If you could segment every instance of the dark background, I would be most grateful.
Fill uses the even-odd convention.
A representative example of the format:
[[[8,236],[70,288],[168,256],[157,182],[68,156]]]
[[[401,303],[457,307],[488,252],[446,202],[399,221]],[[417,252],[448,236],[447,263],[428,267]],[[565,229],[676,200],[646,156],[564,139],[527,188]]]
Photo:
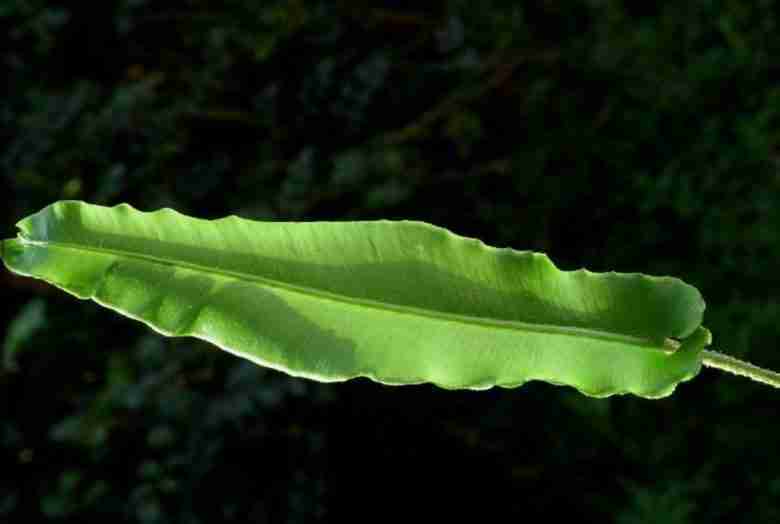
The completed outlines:
[[[200,217],[240,216],[264,220],[420,219],[495,245],[546,251],[560,267],[673,274],[700,288],[708,303],[705,324],[713,331],[715,348],[779,370],[780,200],[780,11],[773,1],[620,2],[612,0],[572,2],[418,2],[129,0],[70,4],[37,0],[1,0],[0,5],[0,234],[11,238],[17,220],[60,198],[104,204],[127,202],[147,211],[166,206]],[[622,396],[594,400],[568,388],[534,382],[515,390],[447,391],[431,386],[388,387],[362,380],[330,385],[295,379],[248,363],[193,339],[164,339],[142,325],[40,283],[0,272],[2,364],[0,372],[0,522],[243,523],[405,519],[534,521],[567,518],[585,523],[780,522],[779,391],[708,369],[666,399],[654,401]]]

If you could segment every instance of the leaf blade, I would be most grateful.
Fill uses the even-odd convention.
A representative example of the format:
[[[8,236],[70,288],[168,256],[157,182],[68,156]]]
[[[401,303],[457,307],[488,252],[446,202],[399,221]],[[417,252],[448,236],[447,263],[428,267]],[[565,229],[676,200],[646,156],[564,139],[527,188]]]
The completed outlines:
[[[124,204],[110,208],[63,200],[19,222],[19,238],[4,243],[4,261],[10,270],[44,279],[81,298],[92,298],[167,335],[192,335],[209,341],[228,351],[291,374],[329,381],[364,376],[386,383],[432,382],[445,387],[485,388],[494,385],[515,386],[532,379],[568,384],[594,396],[628,392],[652,398],[669,394],[676,383],[696,375],[705,338],[699,327],[704,304],[697,290],[677,279],[642,275],[558,270],[544,254],[494,248],[425,223],[405,221],[290,223],[253,222],[235,217],[209,221],[187,217],[169,209],[146,214]],[[671,356],[664,351],[664,339],[689,337],[697,343]]]

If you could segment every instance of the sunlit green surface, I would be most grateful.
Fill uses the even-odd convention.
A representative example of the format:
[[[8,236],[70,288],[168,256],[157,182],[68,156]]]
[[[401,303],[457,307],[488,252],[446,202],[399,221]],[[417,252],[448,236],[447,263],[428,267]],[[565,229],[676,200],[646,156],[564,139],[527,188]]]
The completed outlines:
[[[709,332],[700,326],[704,305],[698,290],[676,278],[632,274],[559,271],[544,254],[494,248],[423,222],[256,222],[234,217],[211,221],[188,217],[169,209],[144,214],[125,204],[111,208],[63,200],[19,222],[19,237],[3,242],[3,260],[11,271],[45,280],[81,298],[89,298],[170,336],[194,336],[262,365],[321,381],[336,381],[363,376],[388,384],[434,383],[445,388],[515,387],[533,379],[568,385],[595,397],[627,392],[651,398],[669,395],[678,382],[692,378],[700,370],[702,349],[709,343]],[[685,339],[673,353],[670,338]]]

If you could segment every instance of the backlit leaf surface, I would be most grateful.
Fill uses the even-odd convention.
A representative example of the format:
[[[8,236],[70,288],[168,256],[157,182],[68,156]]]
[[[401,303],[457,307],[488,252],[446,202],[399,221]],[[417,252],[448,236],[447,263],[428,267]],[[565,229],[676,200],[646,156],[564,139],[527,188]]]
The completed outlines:
[[[388,384],[434,383],[446,388],[516,387],[532,379],[568,385],[595,397],[627,392],[653,399],[670,394],[678,382],[694,377],[701,367],[701,354],[711,335],[700,325],[705,304],[697,290],[679,279],[638,274],[559,270],[544,254],[489,246],[427,223],[408,221],[306,222],[256,222],[233,216],[211,221],[189,217],[167,208],[147,214],[124,204],[110,208],[73,201],[60,201],[19,222],[19,237],[3,242],[3,261],[11,271],[45,280],[78,297],[91,299],[170,336],[194,336],[262,365],[320,381],[337,381],[363,376]]]

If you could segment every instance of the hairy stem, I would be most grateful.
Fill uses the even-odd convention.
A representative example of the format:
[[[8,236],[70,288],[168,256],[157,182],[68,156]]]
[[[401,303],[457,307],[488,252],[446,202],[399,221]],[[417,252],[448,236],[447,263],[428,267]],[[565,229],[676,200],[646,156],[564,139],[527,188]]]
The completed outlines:
[[[716,351],[706,350],[704,352],[702,363],[706,366],[719,369],[737,375],[744,376],[758,382],[770,385],[776,388],[780,388],[780,373],[759,367],[752,364],[724,354]]]

